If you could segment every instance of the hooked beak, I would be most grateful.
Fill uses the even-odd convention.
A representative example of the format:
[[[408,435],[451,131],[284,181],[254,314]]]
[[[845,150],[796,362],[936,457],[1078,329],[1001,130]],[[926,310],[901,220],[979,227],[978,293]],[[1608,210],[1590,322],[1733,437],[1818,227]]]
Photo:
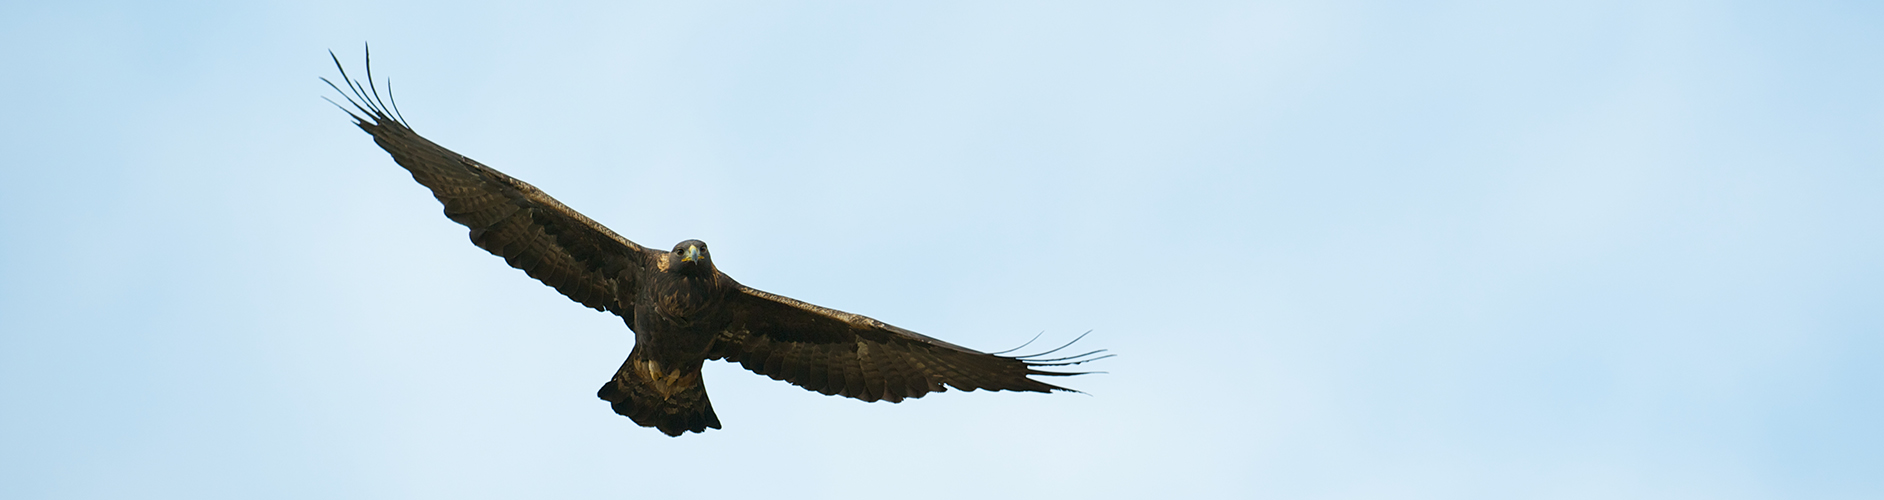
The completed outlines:
[[[697,245],[689,245],[686,250],[682,255],[682,262],[691,262],[702,259]]]

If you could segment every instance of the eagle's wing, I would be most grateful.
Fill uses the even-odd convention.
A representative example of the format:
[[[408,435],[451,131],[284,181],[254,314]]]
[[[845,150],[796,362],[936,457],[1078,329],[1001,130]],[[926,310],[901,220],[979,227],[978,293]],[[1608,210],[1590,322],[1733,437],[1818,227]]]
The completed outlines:
[[[887,400],[893,402],[946,390],[945,385],[961,390],[1072,391],[1027,377],[1031,375],[1062,376],[1081,374],[1045,371],[1039,367],[1071,365],[1098,359],[1098,351],[1054,359],[1039,359],[1042,355],[1012,357],[975,351],[868,318],[741,286],[728,302],[734,316],[731,324],[716,340],[710,358],[736,362],[751,371],[828,395],[840,395],[867,401]]]
[[[364,86],[341,73],[352,95],[335,87],[355,108],[348,111],[358,125],[443,204],[445,216],[469,228],[472,242],[581,304],[599,310],[608,310],[632,322],[632,302],[622,295],[633,293],[636,271],[649,264],[654,253],[622,237],[530,185],[445,148],[415,133],[380,99],[371,79],[369,60],[368,83]]]

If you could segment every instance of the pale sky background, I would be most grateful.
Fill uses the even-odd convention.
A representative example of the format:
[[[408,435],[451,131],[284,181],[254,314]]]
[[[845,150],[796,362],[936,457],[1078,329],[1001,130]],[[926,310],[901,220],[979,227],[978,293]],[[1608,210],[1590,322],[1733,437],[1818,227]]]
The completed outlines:
[[[0,498],[1302,498],[1311,499],[1712,498],[1884,498],[1884,89],[1884,2],[1556,2],[639,2],[502,6],[461,2],[9,2],[0,7],[0,92],[9,98],[0,130]],[[1007,349],[1041,332],[1049,345],[1093,331],[1081,344],[1119,353],[1068,384],[1090,394],[948,393],[895,405],[826,397],[714,362],[705,376],[725,429],[673,439],[630,423],[593,395],[630,350],[632,335],[617,318],[580,307],[473,246],[427,193],[328,102],[329,49],[358,69],[363,41],[421,134],[534,184],[635,241],[662,249],[689,237],[711,242],[721,268],[750,286],[861,314],[982,350]]]

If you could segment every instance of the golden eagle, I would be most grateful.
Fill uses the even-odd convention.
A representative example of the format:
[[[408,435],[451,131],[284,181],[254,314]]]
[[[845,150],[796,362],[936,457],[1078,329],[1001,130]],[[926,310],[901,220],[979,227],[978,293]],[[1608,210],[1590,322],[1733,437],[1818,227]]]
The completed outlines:
[[[580,304],[619,315],[636,334],[634,347],[616,374],[597,393],[619,414],[671,436],[721,427],[701,380],[701,365],[707,359],[734,361],[749,370],[817,392],[863,400],[896,402],[946,390],[1072,391],[1028,377],[1081,375],[1039,368],[1071,365],[1103,358],[1101,350],[1059,358],[1043,358],[1059,349],[1033,355],[1012,357],[975,351],[862,316],[826,308],[744,286],[716,269],[706,242],[685,240],[669,251],[649,249],[624,238],[524,182],[443,147],[415,133],[394,106],[381,99],[372,78],[369,53],[365,85],[340,72],[348,91],[322,78],[354,106],[341,108],[444,206],[445,216],[470,229],[470,241]]]

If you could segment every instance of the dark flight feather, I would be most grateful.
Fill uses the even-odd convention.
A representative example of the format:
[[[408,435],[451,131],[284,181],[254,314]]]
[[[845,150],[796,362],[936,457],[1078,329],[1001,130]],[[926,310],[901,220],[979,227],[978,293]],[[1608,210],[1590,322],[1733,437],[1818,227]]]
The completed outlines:
[[[340,68],[346,89],[324,78],[352,107],[338,105],[443,205],[446,217],[468,228],[471,242],[582,305],[619,315],[636,334],[636,345],[615,376],[597,392],[619,414],[672,436],[721,427],[700,379],[700,364],[707,359],[732,361],[749,370],[817,392],[862,400],[897,402],[952,388],[965,391],[1071,391],[1029,377],[1078,375],[1083,373],[1041,370],[1111,357],[1095,351],[1069,357],[1039,359],[1057,350],[1030,356],[1008,356],[979,352],[858,315],[814,305],[743,286],[714,268],[704,243],[689,240],[668,253],[635,244],[522,181],[445,148],[415,133],[398,111],[390,91],[382,99],[372,79],[369,52],[366,82],[353,80]]]

